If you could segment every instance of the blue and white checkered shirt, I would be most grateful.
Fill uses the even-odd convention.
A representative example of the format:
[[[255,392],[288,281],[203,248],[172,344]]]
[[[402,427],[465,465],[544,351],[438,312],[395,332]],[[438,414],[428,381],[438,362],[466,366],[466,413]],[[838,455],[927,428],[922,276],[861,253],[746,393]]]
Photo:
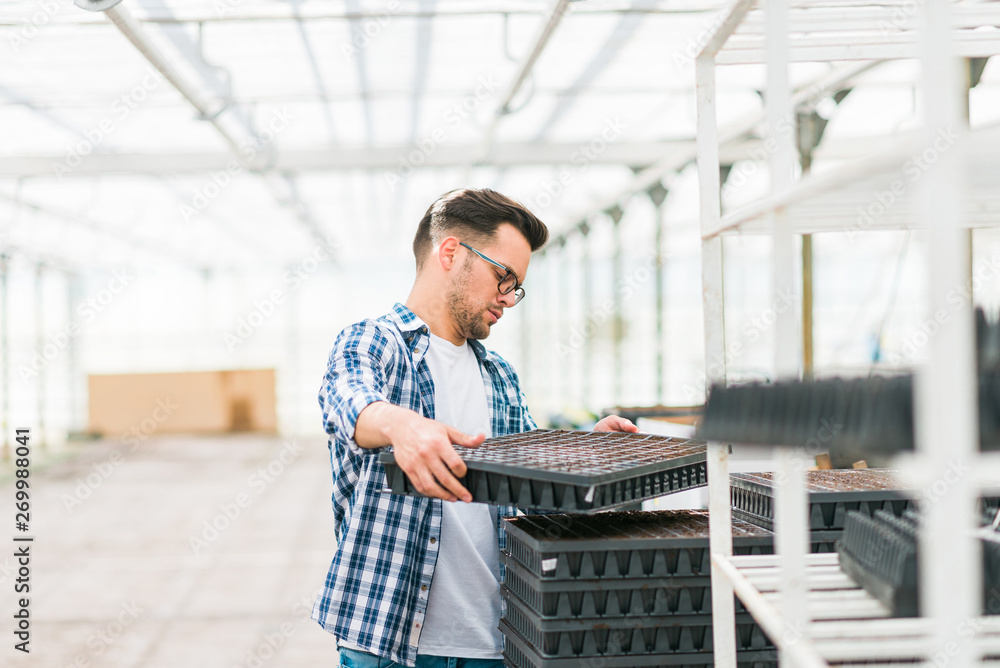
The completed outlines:
[[[442,500],[389,494],[383,466],[378,462],[377,449],[361,449],[352,438],[360,411],[375,401],[385,401],[408,408],[434,419],[434,385],[424,358],[429,346],[429,329],[409,308],[397,303],[390,314],[351,325],[339,334],[331,352],[328,369],[319,396],[330,449],[334,491],[332,496],[338,544],[324,587],[312,610],[312,618],[341,640],[392,661],[413,667],[440,545]],[[515,372],[505,360],[484,348],[478,341],[470,341],[482,372],[488,405],[491,409],[492,437],[535,429]],[[497,507],[497,527],[500,550],[506,546],[502,518],[515,515],[513,507]]]

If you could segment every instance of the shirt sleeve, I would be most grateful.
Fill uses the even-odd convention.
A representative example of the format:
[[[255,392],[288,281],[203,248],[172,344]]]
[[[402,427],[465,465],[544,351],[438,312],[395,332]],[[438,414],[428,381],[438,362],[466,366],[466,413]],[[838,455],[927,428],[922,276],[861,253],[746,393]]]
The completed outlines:
[[[522,410],[522,431],[530,431],[536,429],[537,425],[530,413],[527,406],[526,396],[520,385],[518,377],[514,373],[513,380],[517,389],[517,393],[519,404]]]
[[[354,454],[363,454],[378,451],[359,447],[354,439],[358,416],[369,405],[378,401],[387,401],[385,390],[387,382],[386,369],[392,367],[393,353],[389,337],[382,333],[374,321],[368,320],[349,326],[337,338],[329,356],[328,367],[319,396],[325,431],[346,443]]]
[[[505,381],[514,391],[507,394],[508,400],[516,400],[516,405],[520,418],[520,423],[516,431],[512,430],[511,433],[518,433],[537,429],[537,425],[530,413],[527,404],[526,396],[521,386],[519,378],[512,365],[501,358],[497,357],[497,367],[500,369]]]

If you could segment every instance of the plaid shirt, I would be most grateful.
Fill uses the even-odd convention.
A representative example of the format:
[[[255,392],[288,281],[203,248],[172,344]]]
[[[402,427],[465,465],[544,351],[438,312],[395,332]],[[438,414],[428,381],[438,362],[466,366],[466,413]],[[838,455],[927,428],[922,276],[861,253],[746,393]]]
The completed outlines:
[[[322,593],[313,607],[312,618],[340,639],[395,662],[414,665],[440,545],[442,514],[442,500],[384,493],[387,485],[383,466],[378,462],[377,449],[361,449],[352,438],[360,411],[375,401],[388,401],[434,419],[434,386],[424,357],[430,344],[428,327],[409,309],[398,302],[389,314],[352,325],[341,332],[333,346],[319,399],[329,440],[334,489],[332,498],[338,544]],[[482,371],[493,437],[535,429],[513,367],[476,341],[470,341]],[[515,515],[513,507],[497,507],[497,527],[500,549],[506,546],[502,518]]]

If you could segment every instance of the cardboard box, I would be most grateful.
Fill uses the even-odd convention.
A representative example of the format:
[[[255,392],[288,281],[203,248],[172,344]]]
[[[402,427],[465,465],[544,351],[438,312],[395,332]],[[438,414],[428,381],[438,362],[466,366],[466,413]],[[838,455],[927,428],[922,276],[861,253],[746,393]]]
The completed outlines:
[[[240,432],[277,433],[274,369],[168,373],[91,375],[89,379],[89,431],[111,438],[126,434],[179,433],[235,433]]]

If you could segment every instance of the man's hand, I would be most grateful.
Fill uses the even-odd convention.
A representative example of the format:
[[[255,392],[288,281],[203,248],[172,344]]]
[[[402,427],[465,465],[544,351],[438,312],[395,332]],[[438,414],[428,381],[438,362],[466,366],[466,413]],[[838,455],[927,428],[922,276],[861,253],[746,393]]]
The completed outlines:
[[[426,418],[408,409],[378,401],[363,410],[357,421],[355,439],[361,447],[393,446],[396,461],[417,490],[426,496],[450,501],[461,500],[471,502],[472,494],[461,485],[458,479],[466,475],[465,463],[455,450],[453,444],[477,448],[485,439],[485,434],[471,436],[440,422]]]
[[[633,433],[638,432],[638,427],[629,420],[616,415],[611,415],[602,419],[594,426],[593,431],[611,431]]]

